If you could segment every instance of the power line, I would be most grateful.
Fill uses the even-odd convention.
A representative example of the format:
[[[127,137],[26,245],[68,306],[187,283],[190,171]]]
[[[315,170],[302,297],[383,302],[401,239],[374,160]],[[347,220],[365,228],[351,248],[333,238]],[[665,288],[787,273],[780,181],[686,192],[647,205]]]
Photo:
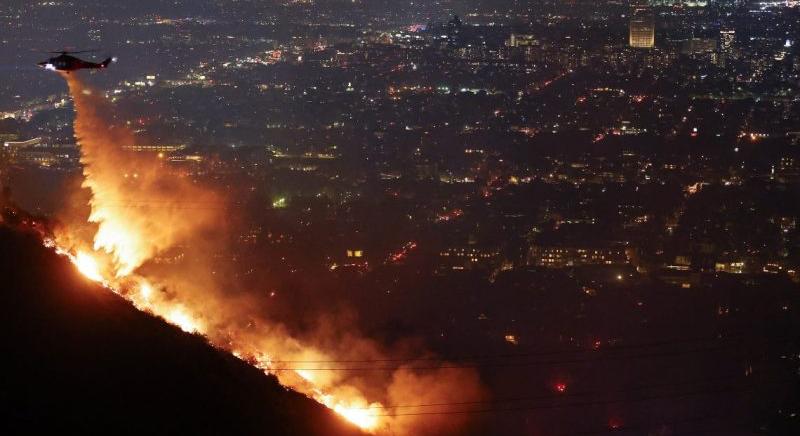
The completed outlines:
[[[389,366],[332,367],[324,367],[308,368],[298,367],[270,368],[275,371],[293,370],[298,371],[390,371],[401,369],[430,369],[428,370],[486,367],[519,367],[575,364],[611,360],[626,360],[665,357],[724,350],[728,348],[724,346],[702,347],[690,349],[657,352],[640,354],[600,355],[587,358],[579,358],[563,360],[541,360],[518,362],[477,362],[457,364],[448,364],[424,366],[401,365]]]
[[[648,401],[664,399],[683,398],[688,398],[699,396],[713,395],[730,392],[744,391],[746,389],[739,389],[731,387],[714,389],[704,389],[678,393],[644,396],[636,398],[629,398],[609,400],[598,400],[556,404],[544,404],[532,406],[524,406],[500,408],[491,408],[449,411],[430,411],[399,413],[372,414],[367,416],[378,417],[416,416],[433,415],[481,414],[487,413],[521,411],[543,410],[573,407],[583,407]],[[786,383],[785,379],[764,383]]]
[[[656,347],[668,345],[688,344],[692,343],[714,341],[731,341],[748,337],[743,335],[737,336],[696,338],[679,340],[667,340],[636,344],[613,346],[601,349],[565,350],[556,350],[525,353],[514,353],[490,355],[475,355],[440,357],[396,358],[376,359],[355,359],[333,360],[272,360],[271,363],[303,364],[352,363],[372,363],[395,362],[440,361],[485,360],[515,358],[566,355],[585,353],[597,353]],[[786,337],[788,341],[800,338]]]
[[[606,428],[602,430],[594,430],[575,432],[565,433],[558,435],[560,436],[596,435],[612,433],[616,434],[647,430],[647,427],[641,424],[636,425],[624,425],[618,428]],[[713,415],[700,415],[658,423],[661,425],[667,425],[674,426],[678,424],[683,424],[696,422],[715,421],[722,418],[729,419],[731,415],[725,414],[717,414]],[[674,436],[682,436],[698,434],[707,434],[710,429],[705,428],[677,433],[671,432],[670,434]]]
[[[417,404],[383,405],[371,406],[356,408],[350,408],[356,410],[393,409],[408,408],[436,407],[506,403],[541,400],[560,399],[597,395],[616,394],[642,391],[651,389],[668,388],[690,385],[691,386],[710,384],[731,380],[739,379],[743,376],[739,374],[731,374],[731,375],[708,379],[696,380],[688,380],[680,382],[665,383],[642,385],[625,389],[616,389],[601,391],[586,391],[574,393],[540,395],[511,398],[506,398],[458,402],[448,402]]]
[[[449,411],[396,413],[376,414],[367,415],[373,417],[421,416],[428,415],[443,415],[476,414],[502,412],[544,410],[574,407],[583,407],[649,401],[663,399],[684,398],[698,396],[712,395],[734,391],[732,388],[722,388],[714,390],[702,390],[666,395],[657,395],[645,396],[638,398],[633,398],[609,400],[600,400],[577,402],[561,404],[551,404],[519,407],[493,408]]]

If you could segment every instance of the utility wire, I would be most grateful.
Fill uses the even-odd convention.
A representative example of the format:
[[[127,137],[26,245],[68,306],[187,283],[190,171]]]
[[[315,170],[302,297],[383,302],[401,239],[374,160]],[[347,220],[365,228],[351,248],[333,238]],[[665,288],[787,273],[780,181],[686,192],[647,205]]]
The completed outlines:
[[[430,411],[399,413],[372,414],[367,416],[378,417],[441,415],[476,414],[503,412],[542,410],[555,409],[573,407],[583,407],[627,403],[641,402],[665,399],[692,398],[692,397],[713,395],[734,392],[743,392],[752,388],[740,389],[730,387],[726,387],[715,389],[703,389],[678,393],[654,395],[648,395],[635,398],[626,398],[610,400],[597,400],[567,403],[549,404],[544,404],[532,406],[523,406],[499,408],[491,408],[449,411]],[[769,382],[763,382],[768,384],[786,383],[786,379]]]
[[[278,371],[292,370],[297,371],[392,371],[400,369],[430,369],[428,370],[486,367],[520,367],[575,364],[604,361],[627,360],[677,356],[688,354],[721,351],[731,348],[729,346],[717,346],[713,347],[699,347],[688,349],[636,354],[618,354],[610,355],[602,353],[588,358],[579,358],[560,360],[553,359],[549,360],[540,360],[517,362],[477,362],[452,364],[446,363],[439,365],[420,366],[406,365],[384,366],[329,367],[287,367],[271,368],[271,370]]]
[[[674,340],[667,340],[635,344],[610,346],[605,348],[595,349],[541,351],[526,353],[514,353],[491,355],[476,355],[441,357],[394,358],[378,359],[356,359],[334,360],[272,360],[271,363],[304,364],[351,363],[405,362],[430,361],[439,361],[484,360],[566,355],[585,353],[599,353],[623,350],[647,348],[683,344],[690,344],[700,342],[723,341],[731,341],[750,338],[742,334],[742,336],[708,337]],[[788,342],[794,340],[800,341],[800,336],[786,337]]]
[[[618,428],[611,428],[607,427],[601,430],[590,430],[577,432],[563,433],[557,436],[601,435],[611,433],[616,434],[634,432],[638,432],[635,434],[642,434],[650,428],[642,424],[637,424],[633,425],[622,425]],[[673,426],[684,424],[719,420],[724,419],[730,420],[731,416],[727,414],[720,413],[712,415],[700,415],[678,419],[667,421],[658,422],[658,425],[664,425]],[[670,431],[670,435],[677,436],[684,436],[698,434],[708,434],[709,431],[715,431],[715,429],[702,428],[689,431],[675,433]],[[726,426],[718,426],[720,431],[723,427],[726,431],[730,431],[730,424]]]
[[[498,404],[542,400],[567,399],[577,397],[583,397],[597,395],[620,394],[643,391],[652,389],[669,388],[685,386],[711,385],[722,382],[731,381],[739,382],[744,381],[751,381],[742,378],[741,374],[729,375],[709,379],[693,380],[688,380],[680,382],[663,383],[642,385],[630,388],[606,390],[602,391],[587,391],[571,393],[557,394],[553,393],[546,395],[526,396],[522,397],[456,402],[447,402],[416,404],[384,405],[371,406],[355,408],[349,408],[353,410],[371,410],[390,409],[436,407],[490,404]],[[796,381],[800,381],[799,377]]]

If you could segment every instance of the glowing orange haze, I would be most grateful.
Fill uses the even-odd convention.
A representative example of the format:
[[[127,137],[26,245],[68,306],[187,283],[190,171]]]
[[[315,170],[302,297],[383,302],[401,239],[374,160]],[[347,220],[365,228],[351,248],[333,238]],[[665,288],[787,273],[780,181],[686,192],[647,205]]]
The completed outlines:
[[[138,308],[162,317],[185,331],[202,334],[212,343],[278,378],[281,383],[315,399],[367,432],[399,434],[446,433],[455,431],[463,424],[461,415],[413,415],[414,412],[448,411],[446,407],[426,408],[422,407],[386,408],[379,401],[394,405],[474,401],[483,396],[475,371],[464,369],[416,370],[409,368],[361,373],[307,370],[316,367],[331,367],[331,363],[294,363],[291,370],[282,370],[287,361],[304,362],[352,359],[374,360],[387,358],[379,345],[338,324],[325,324],[326,338],[314,344],[301,343],[280,324],[258,318],[250,297],[227,295],[214,285],[214,277],[198,268],[144,276],[139,268],[155,256],[179,244],[200,240],[226,220],[220,214],[223,208],[181,208],[182,200],[220,204],[224,201],[215,193],[165,169],[155,157],[122,151],[121,146],[135,143],[130,130],[113,126],[107,119],[111,109],[104,97],[87,87],[73,74],[65,75],[75,106],[75,133],[81,148],[81,161],[84,166],[84,187],[91,191],[89,221],[97,227],[89,242],[75,217],[61,217],[67,225],[57,231],[55,244],[60,252],[68,256],[87,278],[99,282],[128,299]]]

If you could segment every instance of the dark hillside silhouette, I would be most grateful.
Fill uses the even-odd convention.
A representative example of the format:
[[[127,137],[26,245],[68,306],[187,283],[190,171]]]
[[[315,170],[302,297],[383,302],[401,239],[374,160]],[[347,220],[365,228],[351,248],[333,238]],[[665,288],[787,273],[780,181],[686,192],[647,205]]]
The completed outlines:
[[[287,390],[270,377],[227,354],[211,347],[200,337],[187,334],[161,320],[138,311],[121,298],[81,277],[69,262],[42,246],[38,237],[0,226],[0,329],[4,370],[0,376],[0,434],[33,434],[55,430],[68,434],[93,433],[116,434],[258,434],[273,435],[354,434],[358,432],[324,407],[303,396]]]

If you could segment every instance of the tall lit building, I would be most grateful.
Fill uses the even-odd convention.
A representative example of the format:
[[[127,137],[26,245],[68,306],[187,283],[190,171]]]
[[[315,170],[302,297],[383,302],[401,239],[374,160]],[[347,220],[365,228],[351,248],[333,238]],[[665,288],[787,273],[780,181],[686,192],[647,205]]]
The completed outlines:
[[[631,17],[629,27],[629,43],[631,47],[638,48],[653,48],[655,44],[655,21],[653,15],[648,11],[644,9],[636,9]]]
[[[720,32],[720,44],[719,46],[722,53],[730,54],[732,52],[735,40],[735,30],[731,29],[721,29]]]
[[[734,58],[735,30],[731,29],[721,28],[719,35],[719,41],[718,48],[719,52],[717,55],[717,65],[724,67],[729,59]]]

